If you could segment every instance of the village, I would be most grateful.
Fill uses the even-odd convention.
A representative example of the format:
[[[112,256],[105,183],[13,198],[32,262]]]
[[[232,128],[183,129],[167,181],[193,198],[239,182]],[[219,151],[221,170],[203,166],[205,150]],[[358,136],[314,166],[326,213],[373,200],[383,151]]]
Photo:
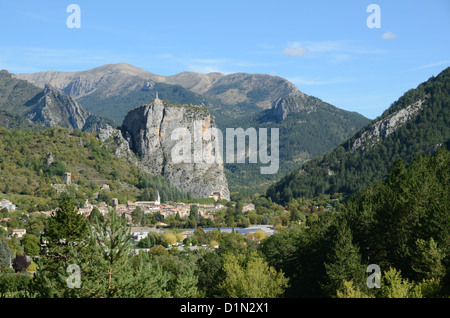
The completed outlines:
[[[150,232],[162,234],[166,231],[177,231],[184,239],[190,237],[197,228],[185,229],[175,229],[162,221],[173,215],[182,218],[189,217],[192,206],[196,206],[199,218],[210,219],[214,219],[215,213],[228,207],[218,202],[220,198],[219,194],[215,192],[211,193],[210,197],[214,203],[205,204],[195,203],[173,202],[166,202],[162,203],[158,190],[155,191],[155,201],[129,201],[125,204],[120,204],[118,198],[112,198],[111,202],[100,202],[93,204],[87,199],[82,207],[78,208],[78,213],[88,218],[96,207],[103,217],[112,209],[119,215],[125,218],[131,229],[131,235],[135,244],[147,237]],[[240,227],[226,228],[205,228],[202,230],[206,232],[214,230],[218,230],[224,233],[235,231],[250,237],[257,231],[263,231],[267,237],[274,233],[273,226],[267,225],[254,225],[244,228]],[[144,226],[134,223],[132,213],[139,208],[144,215],[153,214],[158,214],[161,220],[152,226]],[[3,199],[0,203],[0,209],[5,208],[9,212],[16,211],[17,207],[13,202]],[[59,184],[51,185],[59,190],[63,190],[66,185],[71,185],[71,175],[68,171],[64,176],[64,184]],[[12,229],[11,237],[15,237],[20,239],[27,233],[26,229],[18,229]],[[200,248],[197,246],[185,246],[180,240],[166,248],[171,249],[174,245],[181,249],[188,248],[193,249]],[[50,217],[54,215],[57,209],[46,211],[40,211],[34,212]],[[248,203],[243,206],[243,212],[247,212],[255,210],[254,204]],[[104,184],[100,187],[104,190],[108,190],[108,185]],[[0,226],[6,231],[9,229],[4,226]],[[8,222],[6,218],[1,220]]]

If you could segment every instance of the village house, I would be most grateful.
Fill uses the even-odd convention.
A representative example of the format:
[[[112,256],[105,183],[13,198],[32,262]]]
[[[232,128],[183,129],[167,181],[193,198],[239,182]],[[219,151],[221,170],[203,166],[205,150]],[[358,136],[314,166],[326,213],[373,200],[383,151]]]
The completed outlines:
[[[104,216],[108,214],[108,207],[106,206],[99,206],[97,207],[101,214]]]
[[[16,236],[18,238],[22,238],[26,233],[26,229],[13,229],[12,236],[12,237]]]
[[[81,208],[78,210],[78,214],[81,214],[85,216],[91,215],[90,214],[93,209],[93,207],[89,207],[91,208]]]
[[[163,231],[160,231],[150,227],[131,227],[131,234],[132,238],[136,241],[139,241],[144,238],[147,237],[149,232],[152,232],[163,233]]]
[[[4,208],[5,208],[9,211],[7,212],[15,211],[16,209],[16,205],[14,205],[11,201],[4,199],[0,201],[0,210]]]
[[[253,204],[248,204],[244,205],[242,212],[243,211],[244,212],[254,211],[255,209],[255,205]]]
[[[133,239],[138,242],[139,241],[147,237],[148,236],[148,232],[137,232],[132,235],[132,237]]]
[[[37,213],[43,214],[49,217],[53,215],[54,215],[55,211],[53,210],[49,211],[40,211]]]

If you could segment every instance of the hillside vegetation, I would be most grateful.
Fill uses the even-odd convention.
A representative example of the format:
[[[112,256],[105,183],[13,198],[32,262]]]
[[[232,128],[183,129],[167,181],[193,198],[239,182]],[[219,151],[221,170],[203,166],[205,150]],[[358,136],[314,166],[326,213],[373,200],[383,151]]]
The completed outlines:
[[[154,190],[158,189],[162,200],[180,199],[184,196],[176,189],[168,184],[161,176],[153,176],[139,171],[125,160],[118,158],[101,143],[94,134],[57,127],[39,131],[30,131],[0,128],[0,192],[11,198],[15,198],[15,202],[25,208],[44,210],[56,207],[59,195],[52,184],[63,184],[64,173],[69,171],[72,175],[72,186],[67,186],[67,192],[75,197],[80,205],[84,204],[85,199],[93,200],[95,193],[99,193],[98,201],[104,201],[110,204],[113,197],[118,198],[121,203],[140,198],[145,194],[145,200],[153,199]],[[100,190],[102,184],[110,185],[110,191]],[[47,157],[50,152],[54,162],[48,164]]]
[[[312,197],[322,194],[342,193],[348,195],[360,190],[370,183],[381,180],[387,176],[389,167],[396,159],[401,158],[407,166],[419,155],[434,151],[440,147],[449,147],[450,133],[450,68],[447,68],[436,77],[432,78],[407,92],[378,118],[351,138],[337,147],[332,151],[312,160],[299,169],[287,175],[277,183],[270,187],[266,195],[276,202],[288,202],[291,198],[306,197]],[[377,136],[375,128],[385,125],[383,121],[388,121],[391,116],[397,114],[419,101],[423,104],[421,110],[402,124],[397,124],[394,131],[387,136]],[[379,133],[386,133],[387,129]]]
[[[282,270],[290,280],[290,286],[284,295],[288,297],[331,297],[354,298],[368,297],[393,298],[449,297],[449,242],[450,216],[448,212],[448,203],[450,199],[450,152],[444,148],[431,155],[420,155],[408,168],[400,158],[393,163],[386,181],[369,185],[355,195],[336,212],[326,212],[316,219],[308,218],[305,226],[287,228],[263,241],[260,248],[269,264],[278,270]],[[380,288],[370,288],[366,281],[369,275],[365,272],[371,263],[380,267]],[[296,210],[297,200],[293,200],[288,206],[291,214]]]

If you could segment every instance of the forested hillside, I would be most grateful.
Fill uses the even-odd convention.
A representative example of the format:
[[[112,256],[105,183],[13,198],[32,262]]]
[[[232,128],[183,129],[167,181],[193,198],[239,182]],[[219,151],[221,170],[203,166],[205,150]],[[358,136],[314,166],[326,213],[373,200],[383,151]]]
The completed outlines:
[[[309,162],[299,169],[287,175],[280,181],[268,189],[266,196],[277,202],[288,202],[291,198],[306,197],[312,197],[322,194],[342,193],[348,195],[360,190],[370,183],[381,180],[387,176],[388,167],[399,157],[408,165],[420,154],[433,152],[440,147],[449,147],[450,133],[450,67],[437,76],[432,78],[407,92],[378,118],[361,130],[354,136],[330,152]]]
[[[176,297],[187,298],[270,298],[274,297],[327,298],[449,298],[449,236],[450,222],[447,203],[450,198],[450,152],[441,148],[435,155],[420,156],[407,169],[400,159],[391,166],[388,181],[370,185],[336,210],[322,211],[319,217],[297,218],[304,202],[292,200],[276,233],[271,236],[243,235],[237,232],[226,233],[217,230],[206,232],[200,227],[184,243],[218,247],[183,251],[176,248],[164,248],[172,235],[172,245],[180,234],[176,229],[162,233],[153,232],[135,246],[125,220],[112,210],[104,216],[86,218],[79,214],[72,198],[66,196],[60,201],[55,215],[42,221],[43,232],[30,231],[23,239],[6,239],[0,230],[0,297],[74,297],[101,298],[105,297],[144,298]],[[379,267],[379,285],[368,285],[368,265]],[[68,264],[77,265],[82,271],[81,279],[77,282]],[[15,250],[14,273],[8,267],[8,255]],[[32,213],[19,219],[36,223],[37,216]],[[24,260],[24,252],[28,255],[39,255],[32,264]],[[267,202],[262,199],[255,202],[258,213]],[[17,218],[18,211],[5,214]],[[41,250],[37,236],[43,236]]]
[[[402,160],[396,160],[392,166],[386,182],[379,182],[368,186],[349,200],[338,212],[327,212],[317,219],[312,219],[306,223],[310,227],[296,227],[285,229],[263,241],[260,248],[269,264],[284,272],[290,280],[290,286],[284,295],[290,297],[402,297],[449,297],[449,245],[450,215],[447,208],[450,197],[450,151],[441,148],[434,156],[428,155],[419,156],[407,169]],[[381,288],[368,288],[366,268],[370,264],[377,264],[381,270]],[[293,200],[288,207],[291,214],[296,211],[300,202]]]
[[[73,180],[73,186],[67,186],[67,192],[75,197],[78,205],[82,206],[86,199],[93,200],[93,193],[99,193],[99,200],[111,204],[111,200],[114,196],[124,203],[130,200],[141,198],[148,200],[153,198],[154,190],[158,189],[163,200],[180,199],[184,196],[176,189],[163,180],[162,176],[153,176],[140,171],[123,159],[119,159],[91,133],[57,127],[39,131],[11,130],[0,127],[0,192],[15,200],[24,210],[28,209],[31,211],[52,209],[57,206],[59,195],[56,189],[52,184],[64,184],[64,172],[71,172]],[[110,191],[100,191],[101,184],[106,184],[110,185]]]
[[[263,164],[225,164],[231,192],[235,193],[233,198],[243,198],[250,197],[256,193],[264,193],[270,184],[279,180],[282,176],[310,160],[332,149],[367,124],[369,120],[360,114],[339,109],[315,97],[305,95],[287,98],[287,104],[293,108],[284,118],[279,117],[275,107],[241,119],[234,119],[233,124],[229,123],[230,127],[256,128],[267,128],[269,133],[271,128],[279,128],[279,157],[280,161],[278,173],[271,175],[261,175],[260,166],[267,166]],[[223,122],[218,121],[218,126],[224,126]]]

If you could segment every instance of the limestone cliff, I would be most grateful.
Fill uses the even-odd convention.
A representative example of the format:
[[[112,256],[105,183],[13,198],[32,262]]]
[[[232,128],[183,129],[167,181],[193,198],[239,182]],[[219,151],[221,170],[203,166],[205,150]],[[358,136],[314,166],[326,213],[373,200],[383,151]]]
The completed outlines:
[[[161,174],[182,191],[189,192],[195,197],[208,197],[214,192],[219,192],[222,199],[229,199],[230,195],[222,163],[210,158],[213,153],[201,152],[201,160],[184,161],[180,163],[179,158],[173,157],[173,149],[180,141],[175,129],[184,129],[188,133],[184,138],[192,137],[188,149],[193,151],[188,154],[193,158],[195,153],[193,144],[197,135],[196,127],[200,126],[200,142],[203,150],[209,145],[208,138],[204,138],[208,128],[215,128],[214,118],[209,113],[206,108],[200,106],[174,105],[156,99],[155,101],[133,109],[128,113],[123,122],[123,135],[128,142],[130,148],[139,155],[142,163],[150,173]]]
[[[363,150],[367,147],[370,147],[378,143],[381,139],[385,139],[391,134],[404,124],[410,120],[422,109],[424,101],[425,100],[421,99],[405,108],[398,111],[392,114],[381,120],[377,121],[368,127],[366,131],[362,133],[362,135],[354,141],[351,147],[352,151],[359,149]]]

